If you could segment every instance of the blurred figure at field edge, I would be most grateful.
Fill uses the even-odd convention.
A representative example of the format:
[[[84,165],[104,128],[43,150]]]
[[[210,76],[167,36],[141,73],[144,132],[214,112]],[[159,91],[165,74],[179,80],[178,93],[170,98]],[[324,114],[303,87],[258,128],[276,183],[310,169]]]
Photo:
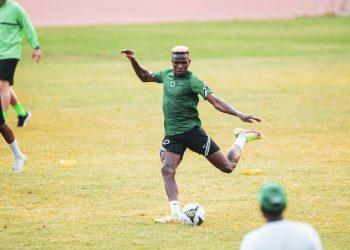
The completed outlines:
[[[322,244],[317,232],[310,224],[290,221],[283,218],[282,214],[286,207],[287,203],[287,196],[283,187],[276,183],[268,183],[261,188],[258,197],[262,213],[267,222],[265,225],[245,235],[245,236],[241,244],[241,250],[322,250]]]
[[[28,16],[22,7],[17,3],[11,0],[0,0],[0,95],[2,106],[3,117],[6,121],[8,115],[8,111],[10,104],[16,111],[18,118],[17,127],[24,127],[31,117],[30,112],[26,111],[23,106],[19,101],[17,96],[13,88],[15,70],[19,60],[20,60],[22,48],[22,32],[23,32],[33,49],[32,59],[38,62],[41,60],[41,52],[39,42],[34,28]]]

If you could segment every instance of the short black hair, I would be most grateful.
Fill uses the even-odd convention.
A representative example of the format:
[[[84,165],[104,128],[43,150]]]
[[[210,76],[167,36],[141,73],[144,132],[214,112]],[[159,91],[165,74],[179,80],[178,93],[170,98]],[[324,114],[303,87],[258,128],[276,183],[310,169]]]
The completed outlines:
[[[283,212],[285,210],[286,206],[284,206],[280,208],[275,210],[266,210],[265,208],[261,207],[261,211],[262,210],[264,214],[272,216],[280,216]]]

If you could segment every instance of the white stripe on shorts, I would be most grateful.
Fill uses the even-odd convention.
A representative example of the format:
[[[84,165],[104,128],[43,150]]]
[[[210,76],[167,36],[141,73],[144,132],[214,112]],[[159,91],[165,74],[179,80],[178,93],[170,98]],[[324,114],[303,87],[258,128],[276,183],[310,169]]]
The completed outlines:
[[[211,139],[208,135],[208,139],[206,145],[205,152],[204,156],[208,156],[210,148],[211,140]]]

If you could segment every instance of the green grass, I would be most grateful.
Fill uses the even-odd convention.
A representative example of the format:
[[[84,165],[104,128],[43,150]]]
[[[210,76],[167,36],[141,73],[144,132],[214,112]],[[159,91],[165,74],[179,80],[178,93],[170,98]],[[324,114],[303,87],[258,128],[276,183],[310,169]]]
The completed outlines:
[[[30,49],[26,45],[23,59],[18,68],[15,87],[24,104],[30,109],[34,116],[28,127],[22,130],[14,128],[16,114],[10,113],[9,123],[14,129],[21,146],[29,159],[25,173],[18,175],[11,175],[11,157],[5,144],[0,143],[0,249],[42,248],[51,249],[105,248],[132,249],[237,249],[244,234],[263,223],[256,200],[257,189],[266,181],[273,180],[281,182],[287,188],[289,199],[287,218],[313,224],[321,236],[325,249],[350,249],[349,230],[350,212],[350,145],[349,141],[350,107],[350,18],[321,18],[284,21],[195,23],[173,24],[59,28],[38,29],[45,58],[38,66],[30,61]],[[155,225],[151,220],[169,212],[160,172],[159,147],[163,135],[161,105],[161,87],[156,84],[140,84],[126,59],[118,55],[121,48],[134,48],[141,63],[151,70],[170,67],[169,54],[171,47],[178,44],[188,45],[192,52],[191,70],[208,83],[217,95],[242,111],[249,112],[263,119],[262,125],[242,124],[239,120],[218,112],[207,103],[201,101],[200,110],[204,128],[225,151],[233,143],[232,132],[235,126],[254,127],[264,132],[264,139],[246,146],[238,169],[231,176],[220,173],[203,158],[188,151],[177,173],[181,203],[198,202],[206,208],[207,220],[201,227],[192,228],[181,225]],[[264,173],[256,176],[239,175],[239,169],[260,168]],[[61,166],[58,161],[77,160],[77,166],[69,168]]]

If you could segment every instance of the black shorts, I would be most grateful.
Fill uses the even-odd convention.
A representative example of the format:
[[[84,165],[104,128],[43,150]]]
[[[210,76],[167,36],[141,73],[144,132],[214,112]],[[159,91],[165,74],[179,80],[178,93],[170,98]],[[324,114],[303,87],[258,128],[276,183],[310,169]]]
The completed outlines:
[[[167,151],[172,152],[181,156],[181,158],[188,147],[190,150],[202,155],[207,156],[220,150],[216,143],[209,137],[201,127],[196,126],[191,130],[187,132],[171,136],[165,136],[162,142],[161,152],[165,152]]]
[[[13,85],[14,79],[14,75],[17,64],[19,60],[17,59],[2,59],[4,60],[0,60],[0,80],[7,81],[8,81],[10,85]]]

